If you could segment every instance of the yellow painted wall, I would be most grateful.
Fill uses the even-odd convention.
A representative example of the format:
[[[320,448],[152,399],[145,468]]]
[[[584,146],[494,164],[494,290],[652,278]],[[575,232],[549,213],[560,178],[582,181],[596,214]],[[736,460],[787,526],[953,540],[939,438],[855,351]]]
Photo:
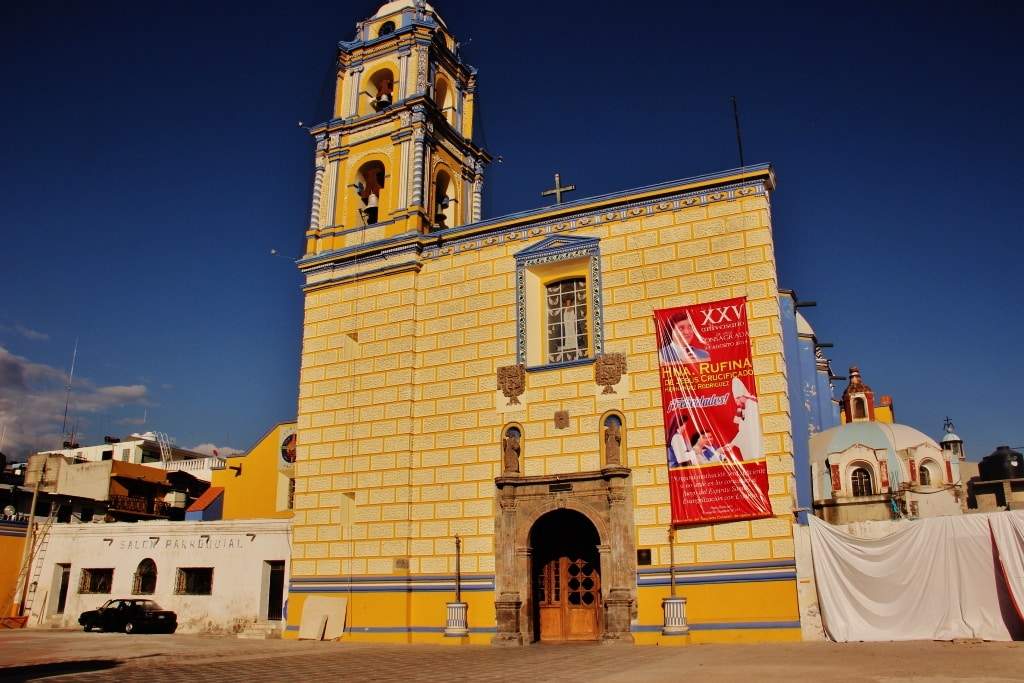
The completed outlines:
[[[245,455],[227,457],[227,468],[213,472],[211,487],[224,487],[223,500],[223,519],[287,518],[292,515],[286,504],[291,467],[284,466],[280,448],[284,431],[294,428],[295,423],[280,423],[269,430]],[[241,473],[229,468],[241,466]]]
[[[17,525],[0,523],[0,609],[6,609],[12,604],[24,545],[26,529],[25,525]],[[1,616],[10,616],[5,611]]]
[[[454,533],[463,536],[463,571],[494,574],[495,477],[500,473],[500,431],[507,418],[496,404],[496,368],[516,362],[515,253],[549,235],[540,228],[509,223],[497,228],[517,228],[514,240],[496,241],[423,259],[419,272],[406,271],[323,286],[306,292],[300,387],[292,576],[346,579],[394,574],[395,558],[408,558],[410,575],[449,574],[454,571]],[[774,518],[689,527],[677,533],[676,564],[792,563],[793,460],[769,206],[765,191],[723,192],[728,183],[758,180],[756,174],[679,185],[684,204],[656,200],[643,210],[631,203],[650,198],[640,193],[550,216],[577,236],[600,237],[606,351],[628,354],[627,393],[617,401],[598,396],[591,365],[527,373],[528,410],[515,420],[524,426],[523,465],[525,474],[554,474],[600,468],[598,418],[608,409],[620,409],[626,418],[626,463],[632,470],[636,547],[652,549],[654,567],[667,567],[670,511],[652,310],[746,295]],[[747,594],[729,582],[693,592],[689,613],[710,623],[788,623],[797,619],[794,579],[775,583],[782,592]],[[381,607],[375,611],[381,627],[444,625],[443,598],[412,593],[413,608]],[[763,640],[796,635],[799,629],[766,627],[701,632],[708,638]],[[641,626],[660,622],[660,592],[640,589]],[[493,604],[470,610],[471,625],[493,628]],[[346,492],[355,498],[351,519],[343,519],[337,503]],[[556,431],[551,416],[559,409],[570,412],[570,428]],[[373,593],[353,593],[353,614],[374,601]],[[297,625],[302,597],[293,590],[288,624]],[[638,642],[650,642],[654,635],[638,633]]]

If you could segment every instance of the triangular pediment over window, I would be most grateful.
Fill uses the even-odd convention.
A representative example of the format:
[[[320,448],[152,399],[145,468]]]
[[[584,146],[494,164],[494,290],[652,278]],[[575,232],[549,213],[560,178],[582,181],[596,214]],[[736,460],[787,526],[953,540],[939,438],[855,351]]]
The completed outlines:
[[[533,245],[529,246],[515,254],[516,260],[554,253],[584,249],[592,249],[597,247],[599,243],[598,238],[567,235],[549,236]]]

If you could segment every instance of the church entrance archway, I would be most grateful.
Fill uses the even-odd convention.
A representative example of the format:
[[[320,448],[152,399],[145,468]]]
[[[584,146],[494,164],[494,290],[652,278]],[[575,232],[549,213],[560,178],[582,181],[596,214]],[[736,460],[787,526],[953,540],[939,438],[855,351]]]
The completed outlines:
[[[544,642],[599,640],[602,633],[602,620],[599,539],[597,529],[585,516],[573,510],[561,509],[543,515],[533,526],[530,533],[532,568],[532,601],[534,622],[537,626],[535,637]]]

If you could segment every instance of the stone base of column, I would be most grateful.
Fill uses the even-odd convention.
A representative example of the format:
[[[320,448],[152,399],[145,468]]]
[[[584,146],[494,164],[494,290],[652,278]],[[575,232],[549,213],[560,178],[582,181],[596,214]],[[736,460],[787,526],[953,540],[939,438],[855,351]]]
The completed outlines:
[[[520,623],[519,616],[522,603],[517,594],[503,594],[495,601],[497,633],[491,640],[492,646],[503,647],[521,647],[524,643],[523,635],[520,629]]]
[[[623,589],[612,589],[604,602],[605,608],[605,627],[601,639],[602,644],[634,644],[634,639],[630,628],[631,618],[632,597],[629,590]]]

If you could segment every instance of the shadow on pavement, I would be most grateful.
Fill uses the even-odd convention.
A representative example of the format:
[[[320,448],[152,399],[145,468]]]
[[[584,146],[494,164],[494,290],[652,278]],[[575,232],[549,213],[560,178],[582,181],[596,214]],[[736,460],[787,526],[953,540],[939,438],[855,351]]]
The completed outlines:
[[[121,661],[114,659],[90,659],[86,660],[67,661],[8,667],[0,667],[0,681],[11,682],[29,681],[52,676],[57,676],[98,671],[116,667]]]

